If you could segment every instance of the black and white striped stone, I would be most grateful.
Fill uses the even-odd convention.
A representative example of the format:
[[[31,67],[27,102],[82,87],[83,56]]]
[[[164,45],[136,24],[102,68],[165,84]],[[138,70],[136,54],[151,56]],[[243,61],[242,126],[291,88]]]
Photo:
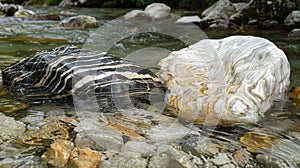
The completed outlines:
[[[50,50],[44,51],[37,53],[33,56],[19,61],[7,67],[3,71],[3,86],[9,90],[11,94],[24,101],[33,103],[54,102],[73,102],[72,96],[76,95],[84,99],[95,97],[102,106],[109,107],[115,106],[114,98],[130,97],[134,102],[139,101],[149,103],[149,96],[152,94],[157,94],[159,93],[151,90],[155,88],[164,89],[158,77],[154,73],[131,62],[108,54],[90,50],[80,49],[74,46],[61,46]]]

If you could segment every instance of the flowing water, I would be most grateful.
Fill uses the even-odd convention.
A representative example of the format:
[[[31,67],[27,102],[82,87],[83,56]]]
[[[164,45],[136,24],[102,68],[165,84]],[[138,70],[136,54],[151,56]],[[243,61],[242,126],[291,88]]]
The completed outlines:
[[[255,159],[264,161],[260,161],[261,165],[273,164],[273,162],[281,162],[272,166],[293,167],[300,166],[300,150],[295,150],[300,148],[300,120],[299,111],[300,107],[296,105],[290,100],[285,100],[270,110],[265,117],[256,125],[246,126],[218,126],[214,130],[206,132],[202,130],[202,134],[210,134],[213,138],[231,142],[238,141],[251,152],[255,154],[261,154]],[[53,25],[57,25],[58,21],[30,21],[26,19],[8,18],[0,18],[0,69],[16,61],[29,56],[38,51],[53,48],[65,44],[70,44],[82,46],[89,37],[98,28],[88,29],[53,29]],[[171,37],[153,33],[144,33],[135,36],[129,37],[120,42],[115,44],[111,52],[122,57],[124,57],[138,48],[148,47],[148,49],[131,54],[132,60],[143,62],[143,57],[138,57],[137,55],[149,56],[154,61],[144,65],[150,68],[157,69],[155,65],[162,55],[155,56],[157,49],[152,47],[166,48],[169,52],[185,47],[185,44]],[[30,125],[30,121],[34,118],[43,118],[61,116],[74,116],[74,110],[69,106],[51,104],[33,105],[28,108],[28,105],[22,103],[11,97],[2,89],[0,92],[0,109],[1,113]],[[300,86],[300,39],[287,37],[288,33],[281,30],[265,31],[249,30],[238,34],[249,34],[264,37],[270,40],[286,52],[291,65],[291,83],[290,90],[297,86]],[[29,9],[39,13],[57,13],[63,18],[70,16],[66,14],[60,14],[63,10],[76,15],[85,14],[96,17],[100,25],[102,25],[114,19],[123,15],[132,9],[117,9],[77,8],[65,8],[65,9],[50,7],[30,7]],[[230,35],[237,34],[231,31],[212,31],[205,32],[209,38],[222,38]],[[199,11],[190,11],[174,10],[177,15],[188,15],[197,14]],[[0,161],[9,157],[1,141]],[[259,152],[256,150],[261,150],[269,146],[274,146],[273,148]],[[165,134],[164,138],[169,135],[178,131],[174,131],[169,134]],[[269,158],[269,162],[265,161],[265,158]],[[169,53],[162,50],[160,53]],[[28,154],[28,152],[20,152]],[[35,153],[34,155],[40,155]]]

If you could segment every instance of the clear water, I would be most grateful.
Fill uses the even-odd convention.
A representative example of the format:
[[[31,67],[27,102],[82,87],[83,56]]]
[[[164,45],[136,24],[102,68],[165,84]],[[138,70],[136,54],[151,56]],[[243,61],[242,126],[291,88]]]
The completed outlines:
[[[29,56],[38,51],[53,48],[65,44],[70,44],[82,46],[92,33],[98,29],[77,30],[51,29],[52,26],[58,23],[57,21],[39,21],[15,20],[5,23],[2,22],[0,17],[0,69],[18,60]],[[246,131],[251,131],[255,130],[259,132],[264,132],[280,137],[284,140],[288,139],[290,146],[282,149],[281,154],[275,157],[280,157],[284,160],[289,159],[287,150],[300,147],[300,143],[293,139],[291,133],[300,133],[300,122],[299,109],[294,108],[292,101],[283,102],[278,106],[271,109],[264,119],[255,126],[245,126],[237,128],[236,132],[228,132],[228,136],[232,136],[231,139],[235,139]],[[238,34],[246,34],[259,36],[267,38],[276,44],[285,51],[291,64],[291,87],[300,86],[300,39],[287,37],[288,32],[280,31],[257,31],[253,30]],[[151,55],[155,53],[153,48],[149,48],[135,53],[131,52],[144,46],[166,48],[170,51],[179,49],[186,46],[175,39],[154,34],[146,34],[140,35],[145,39],[149,38],[153,40],[137,43],[131,43],[136,38],[128,38],[119,43],[115,44],[111,52],[122,57],[123,56],[132,53],[129,58],[135,61],[142,52],[145,55]],[[101,25],[111,20],[123,15],[132,9],[113,9],[79,8],[69,8],[65,9],[50,7],[30,7],[29,9],[33,10],[38,13],[59,13],[62,11],[67,11],[79,14],[87,14],[96,17]],[[22,110],[14,113],[5,113],[5,115],[12,116],[18,120],[28,115],[35,116],[35,112],[43,112],[47,117],[65,115],[70,116],[74,115],[72,111],[69,107],[59,106],[52,104],[35,105],[26,110]],[[206,35],[210,38],[220,38],[235,34],[230,31],[205,31]],[[161,59],[160,55],[152,55],[153,62],[146,66],[154,69],[158,59]],[[191,14],[198,13],[198,11],[183,11],[177,10],[175,14]],[[13,99],[6,95],[1,97],[0,99]],[[226,131],[222,127],[219,131]],[[295,154],[300,157],[300,152]],[[139,61],[143,61],[142,57]],[[68,16],[63,15],[63,18]]]

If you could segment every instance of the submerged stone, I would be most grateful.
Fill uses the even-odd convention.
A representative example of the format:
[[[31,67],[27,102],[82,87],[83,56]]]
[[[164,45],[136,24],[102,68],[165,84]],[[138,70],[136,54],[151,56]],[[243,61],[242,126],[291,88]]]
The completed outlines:
[[[1,122],[0,127],[1,132],[0,133],[0,143],[4,142],[8,140],[12,140],[16,138],[24,133],[26,129],[24,124],[22,122],[14,120],[13,118],[5,116],[4,114],[0,113],[0,118]]]
[[[98,24],[96,18],[90,16],[84,15],[78,15],[80,16],[75,16],[67,18],[61,21],[58,25],[58,27],[61,27],[71,29],[79,29],[94,28],[98,27]]]

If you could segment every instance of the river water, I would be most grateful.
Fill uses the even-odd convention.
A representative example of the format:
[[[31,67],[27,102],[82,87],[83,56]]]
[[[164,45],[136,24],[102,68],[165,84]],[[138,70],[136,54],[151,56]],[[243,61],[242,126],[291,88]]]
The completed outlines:
[[[16,61],[29,56],[38,51],[49,49],[65,44],[71,44],[79,46],[83,46],[97,28],[87,29],[54,29],[52,25],[56,25],[59,21],[30,21],[26,19],[15,18],[0,18],[0,69]],[[292,151],[295,158],[289,158],[290,150],[300,148],[300,125],[299,108],[290,100],[284,100],[280,105],[273,108],[267,114],[257,125],[245,128],[239,127],[237,133],[233,131],[228,133],[229,139],[238,141],[239,137],[248,131],[255,131],[262,132],[265,134],[252,138],[254,134],[248,133],[249,137],[245,136],[239,140],[251,151],[251,140],[257,143],[259,149],[271,140],[273,135],[282,146],[278,145],[262,154],[260,160],[265,156],[271,158],[270,162],[261,161],[261,165],[273,165],[275,167],[279,165],[296,166],[300,166],[300,151]],[[300,39],[288,37],[288,32],[281,30],[262,31],[252,30],[237,33],[232,31],[221,31],[211,30],[205,32],[208,38],[222,38],[233,34],[253,35],[267,38],[276,44],[277,46],[285,51],[291,65],[291,83],[290,90],[297,86],[300,86]],[[161,57],[155,55],[156,49],[151,47],[156,47],[165,48],[172,52],[186,46],[178,40],[153,33],[146,33],[141,35],[127,38],[121,43],[116,43],[111,52],[121,57],[125,57],[137,48],[149,48],[148,50],[142,50],[143,55],[150,55],[152,59],[148,59],[149,64],[144,65],[150,68],[157,69],[155,65]],[[6,94],[2,89],[0,92],[0,109],[2,113],[17,120],[24,122],[24,118],[29,116],[34,117],[38,116],[35,112],[39,113],[42,112],[44,118],[64,115],[73,117],[72,108],[53,104],[35,105],[29,107]],[[72,15],[62,14],[65,10],[75,15],[86,14],[96,17],[101,25],[105,24],[118,17],[123,15],[132,9],[116,9],[80,8],[76,8],[34,7],[27,7],[37,13],[59,13],[62,19]],[[199,14],[199,11],[192,11],[174,10],[175,15],[186,15]],[[143,58],[135,56],[141,54],[140,52],[131,55],[133,60],[140,62],[145,62]],[[281,164],[273,164],[271,159],[284,163]],[[7,157],[0,152],[0,161]],[[273,146],[270,141],[270,144],[265,146]],[[221,128],[220,131],[227,131]],[[243,138],[248,140],[243,142]]]

